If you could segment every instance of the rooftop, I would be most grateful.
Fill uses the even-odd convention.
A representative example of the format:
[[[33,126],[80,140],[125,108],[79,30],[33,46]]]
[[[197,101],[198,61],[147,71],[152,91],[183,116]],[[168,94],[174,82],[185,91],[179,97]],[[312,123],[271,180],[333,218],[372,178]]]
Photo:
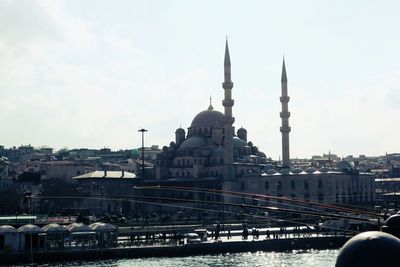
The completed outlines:
[[[125,171],[95,171],[89,173],[73,177],[73,179],[86,179],[101,178],[108,179],[127,178],[136,178],[136,175],[133,173]]]

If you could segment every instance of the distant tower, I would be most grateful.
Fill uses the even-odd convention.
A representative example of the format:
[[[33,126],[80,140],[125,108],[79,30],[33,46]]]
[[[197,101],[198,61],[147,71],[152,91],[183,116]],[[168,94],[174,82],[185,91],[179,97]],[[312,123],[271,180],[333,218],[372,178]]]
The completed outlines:
[[[233,127],[234,117],[232,117],[232,106],[234,105],[234,101],[231,95],[231,91],[233,87],[233,84],[231,80],[231,65],[228,45],[228,41],[226,40],[225,54],[224,63],[224,81],[222,84],[224,91],[224,99],[222,103],[224,107],[225,118],[224,133],[224,171],[223,176],[225,180],[231,180],[235,179],[234,169],[233,162],[233,140],[234,132]]]
[[[179,146],[184,142],[185,138],[185,130],[180,127],[180,128],[177,129],[175,133],[175,142],[177,146]]]
[[[281,91],[282,97],[281,95],[280,100],[282,104],[282,110],[280,114],[280,116],[282,120],[282,125],[280,128],[280,130],[282,134],[282,160],[283,166],[289,168],[290,166],[289,142],[289,132],[291,131],[291,127],[289,125],[289,121],[290,113],[288,110],[288,103],[290,99],[288,95],[287,88],[287,77],[286,73],[285,62],[283,58],[282,72],[281,81]]]
[[[247,143],[247,130],[244,128],[242,127],[238,129],[237,134],[238,137],[243,140]]]

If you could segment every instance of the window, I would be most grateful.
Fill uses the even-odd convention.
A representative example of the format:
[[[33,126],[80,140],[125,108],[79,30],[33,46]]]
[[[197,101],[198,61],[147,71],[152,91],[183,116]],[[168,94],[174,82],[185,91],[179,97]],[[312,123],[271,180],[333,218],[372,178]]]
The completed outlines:
[[[304,196],[305,201],[309,201],[310,197],[309,199],[309,194],[307,193],[305,193]]]
[[[318,188],[321,189],[323,188],[323,183],[321,179],[319,179],[318,182]]]
[[[282,188],[282,182],[280,181],[278,181],[277,186],[277,190],[281,190]]]
[[[309,184],[307,180],[305,180],[304,183],[304,189],[307,190],[309,189]]]
[[[318,198],[319,202],[323,202],[324,200],[324,194],[320,193],[319,195],[318,193]]]
[[[295,188],[295,181],[293,180],[292,179],[290,185],[292,190],[296,189]]]
[[[265,183],[265,191],[269,190],[269,183],[267,180]]]

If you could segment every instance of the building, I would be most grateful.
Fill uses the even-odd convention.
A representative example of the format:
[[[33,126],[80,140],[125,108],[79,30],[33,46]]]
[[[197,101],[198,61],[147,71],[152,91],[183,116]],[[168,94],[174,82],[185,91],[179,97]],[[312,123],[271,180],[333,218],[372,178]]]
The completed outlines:
[[[228,45],[226,42],[224,65],[224,81],[222,85],[224,92],[224,98],[222,102],[224,109],[224,113],[215,110],[211,102],[208,108],[195,116],[187,132],[179,127],[175,132],[175,141],[168,146],[164,146],[161,153],[157,156],[155,168],[156,175],[154,179],[145,179],[140,185],[182,186],[223,190],[239,192],[260,194],[277,197],[284,197],[296,200],[333,204],[359,203],[357,204],[372,203],[375,199],[375,183],[372,175],[362,172],[355,166],[329,155],[317,162],[316,168],[311,165],[304,165],[302,169],[297,165],[292,166],[289,155],[289,135],[290,129],[288,119],[290,115],[288,108],[289,97],[287,93],[287,77],[285,63],[283,61],[281,82],[282,88],[282,111],[280,115],[282,119],[282,150],[283,160],[282,165],[268,162],[266,155],[262,152],[248,140],[246,129],[240,128],[235,134],[233,125],[234,119],[232,112],[234,101],[232,97],[231,63]],[[214,194],[204,194],[204,192],[163,192],[145,192],[149,195],[168,196],[171,203],[177,197],[177,204],[182,205],[178,199],[190,199],[212,201],[260,204],[255,200],[249,200]],[[288,205],[277,199],[263,203],[273,204],[279,206]],[[186,204],[188,206],[200,204]]]
[[[91,214],[98,215],[103,215],[104,213],[115,214],[130,214],[134,208],[129,198],[132,192],[132,188],[142,179],[136,177],[136,175],[132,173],[124,171],[96,171],[74,177],[73,180],[81,187],[81,192],[87,196],[79,205],[79,208],[89,210]]]

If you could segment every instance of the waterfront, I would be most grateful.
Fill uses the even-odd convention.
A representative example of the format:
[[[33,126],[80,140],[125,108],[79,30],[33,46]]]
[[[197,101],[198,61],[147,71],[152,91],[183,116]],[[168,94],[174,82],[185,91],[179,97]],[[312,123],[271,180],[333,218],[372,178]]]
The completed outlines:
[[[178,266],[183,267],[187,266],[206,267],[237,266],[251,266],[288,267],[295,266],[334,267],[338,250],[294,250],[289,252],[266,252],[244,253],[228,253],[216,255],[204,255],[187,257],[161,258],[150,258],[130,259],[95,261],[91,262],[85,261],[79,261],[67,263],[45,264],[38,266],[57,267],[66,266],[73,267],[78,266],[82,267],[95,266],[100,267],[104,266],[125,267],[147,267],[154,266],[173,267]]]

